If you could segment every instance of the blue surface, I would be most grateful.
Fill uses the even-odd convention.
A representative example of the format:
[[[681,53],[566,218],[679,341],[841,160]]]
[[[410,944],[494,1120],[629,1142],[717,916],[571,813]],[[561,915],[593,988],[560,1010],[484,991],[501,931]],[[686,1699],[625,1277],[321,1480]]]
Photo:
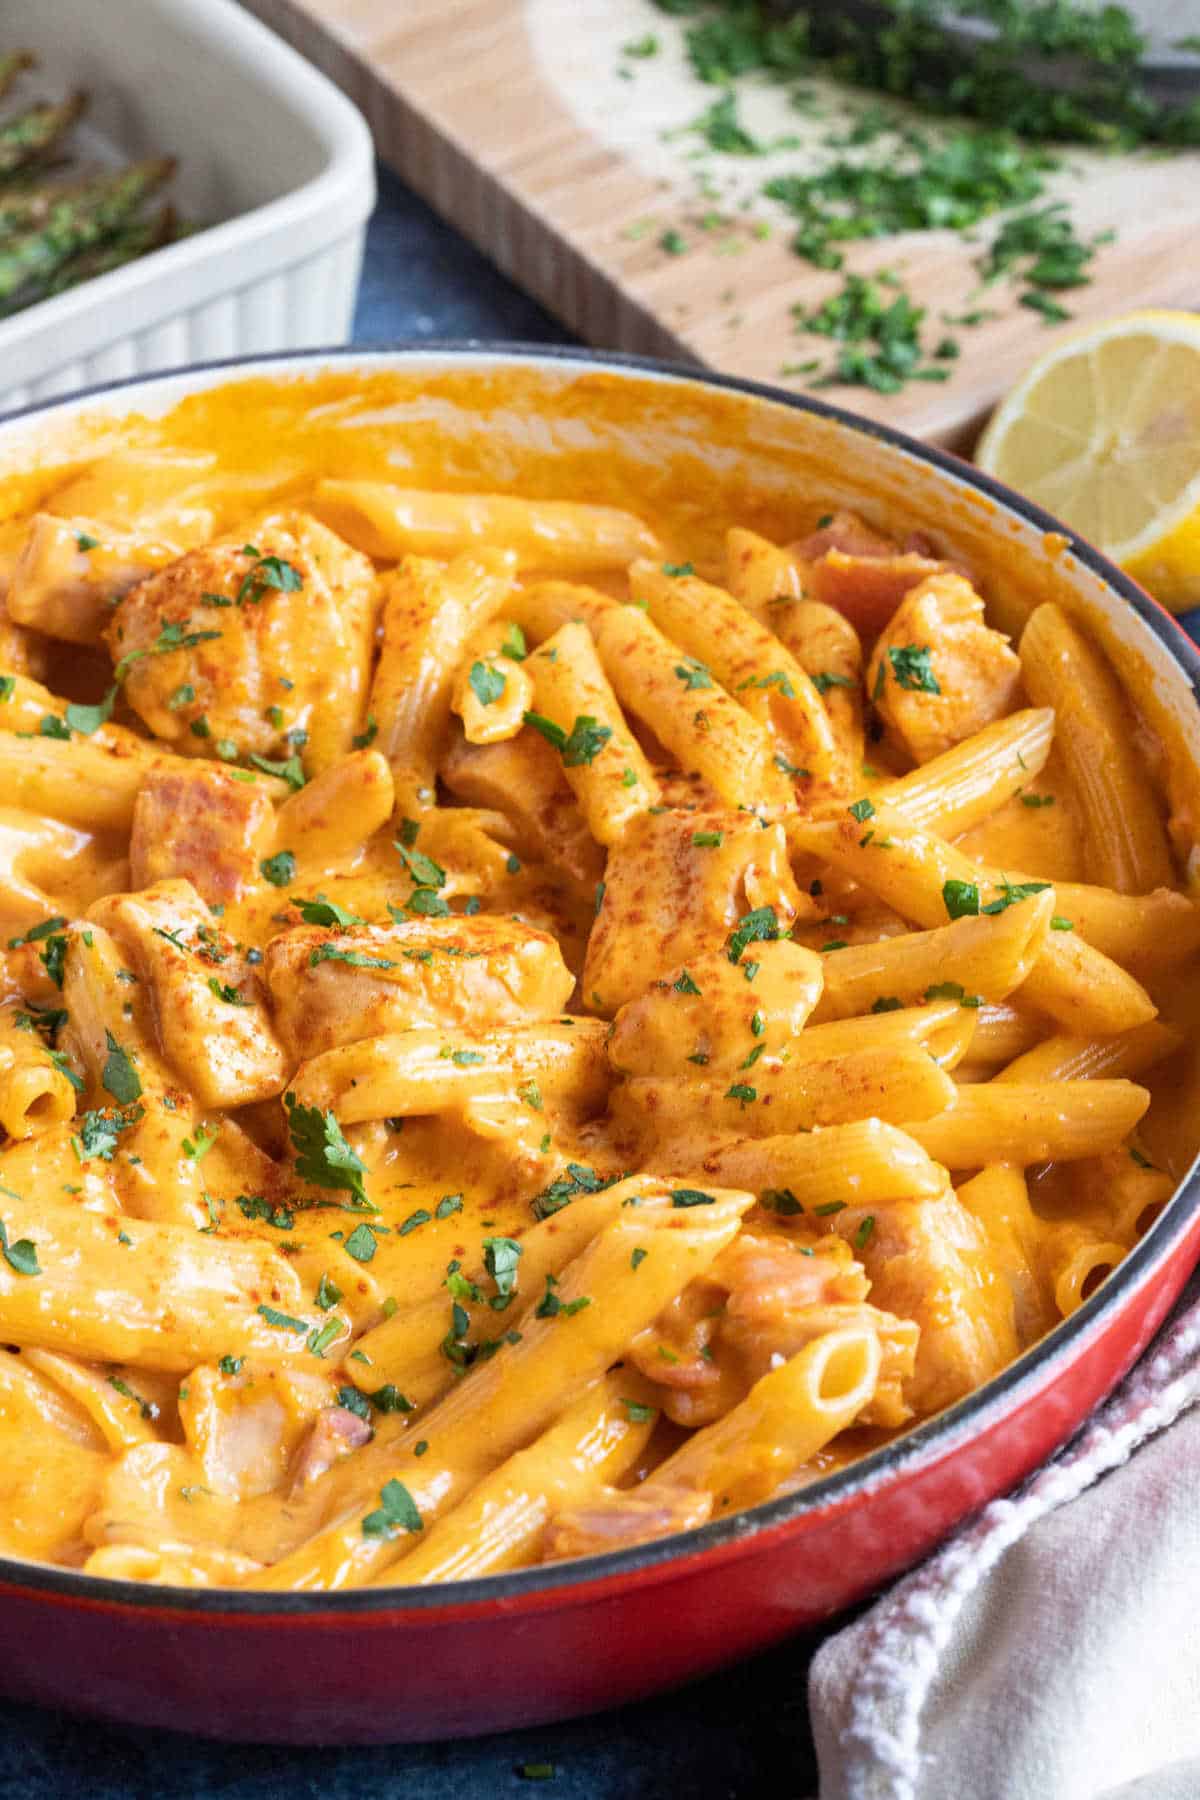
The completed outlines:
[[[214,1744],[160,1732],[120,1730],[28,1708],[0,1705],[0,1800],[237,1800],[479,1800],[526,1795],[555,1800],[640,1800],[641,1796],[679,1796],[679,1800],[742,1800],[781,1792],[796,1800],[816,1791],[804,1702],[810,1644],[796,1643],[669,1697],[594,1718],[469,1742],[371,1749],[294,1751]],[[469,336],[553,343],[577,341],[381,168],[379,205],[370,225],[363,283],[354,326],[355,341],[372,343]],[[517,1772],[525,1763],[554,1765],[554,1778],[534,1781]]]

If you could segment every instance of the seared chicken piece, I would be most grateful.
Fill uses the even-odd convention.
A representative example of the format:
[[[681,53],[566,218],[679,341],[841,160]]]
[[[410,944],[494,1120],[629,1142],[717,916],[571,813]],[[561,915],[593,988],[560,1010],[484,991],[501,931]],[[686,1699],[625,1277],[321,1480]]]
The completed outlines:
[[[275,1008],[275,1025],[294,1060],[307,1060],[336,1046],[424,1025],[483,1032],[495,1027],[554,1017],[562,1012],[575,984],[553,937],[507,917],[486,916],[418,920],[395,926],[342,929],[298,928],[275,937],[265,952],[264,975]]]
[[[365,702],[374,626],[375,578],[370,562],[316,522],[300,514],[280,514],[259,524],[253,544],[225,543],[191,551],[131,588],[118,603],[103,636],[123,676],[126,698],[152,732],[182,754],[286,761],[297,754],[305,775],[317,774],[350,751]]]
[[[919,766],[1010,712],[1017,702],[1022,667],[1007,638],[985,625],[983,600],[964,577],[949,572],[933,575],[908,595],[878,640],[867,675],[867,691],[890,732]]]
[[[767,824],[754,814],[730,811],[678,812],[664,809],[634,821],[620,844],[610,849],[596,922],[589,943],[583,985],[589,1007],[608,1013],[641,994],[652,982],[723,942],[747,914],[760,914],[745,943],[777,937],[797,920],[817,917],[813,901],[798,891],[790,868],[782,824]]]
[[[236,900],[256,878],[272,834],[275,819],[271,803],[263,789],[216,767],[197,765],[194,769],[150,771],[136,797],[130,848],[130,876],[132,887],[141,888],[178,877],[190,881],[203,900],[216,905]]]
[[[85,518],[61,518],[40,512],[31,521],[26,542],[14,569],[6,601],[11,619],[58,639],[79,645],[100,646],[115,600],[136,582],[166,566],[181,555],[177,545],[123,532]]]
[[[211,913],[189,881],[163,881],[138,893],[112,895],[96,903],[87,917],[113,934],[149,991],[155,1025],[163,1053],[204,1107],[244,1105],[282,1092],[289,1067],[262,1000],[256,973],[215,927]]]

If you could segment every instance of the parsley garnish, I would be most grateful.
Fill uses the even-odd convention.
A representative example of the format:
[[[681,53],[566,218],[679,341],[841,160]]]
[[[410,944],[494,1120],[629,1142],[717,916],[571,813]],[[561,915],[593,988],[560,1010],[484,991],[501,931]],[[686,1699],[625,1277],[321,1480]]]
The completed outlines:
[[[346,1141],[333,1111],[302,1105],[290,1091],[285,1098],[291,1142],[296,1153],[296,1168],[301,1177],[322,1188],[349,1191],[360,1210],[376,1210],[368,1199],[362,1180],[365,1165]]]
[[[927,646],[908,645],[900,647],[888,647],[887,657],[898,685],[904,690],[941,694],[941,689],[931,667],[931,648]]]
[[[297,1319],[265,1304],[259,1304],[255,1311],[272,1327],[298,1334],[305,1334],[309,1328],[306,1322]]]
[[[261,861],[259,867],[264,880],[277,887],[286,887],[294,879],[296,866],[295,856],[290,850],[284,849]]]
[[[507,684],[504,674],[481,661],[476,661],[470,669],[468,678],[469,684],[480,704],[486,707],[503,697]]]
[[[17,1274],[28,1277],[40,1275],[42,1271],[38,1262],[36,1247],[32,1240],[23,1238],[10,1243],[7,1230],[4,1223],[0,1220],[0,1251],[8,1264]]]
[[[380,1507],[362,1519],[362,1532],[365,1537],[394,1538],[400,1530],[412,1533],[422,1531],[423,1525],[419,1511],[408,1489],[398,1480],[393,1478],[384,1484],[380,1494]]]
[[[775,910],[769,906],[763,906],[752,910],[742,917],[727,939],[726,954],[732,963],[738,963],[745,949],[753,942],[776,940],[780,935],[778,920]]]
[[[102,1072],[102,1085],[118,1104],[124,1106],[136,1101],[142,1093],[141,1083],[129,1055],[119,1044],[110,1031],[106,1030],[105,1035],[108,1054]]]
[[[674,673],[683,683],[686,690],[691,691],[712,689],[714,684],[710,671],[701,663],[688,657],[685,662],[675,665]]]

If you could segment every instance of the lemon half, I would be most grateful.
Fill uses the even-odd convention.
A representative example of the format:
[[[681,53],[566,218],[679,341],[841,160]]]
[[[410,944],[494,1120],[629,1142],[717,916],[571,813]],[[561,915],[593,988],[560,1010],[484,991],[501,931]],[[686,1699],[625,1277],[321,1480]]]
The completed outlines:
[[[1177,611],[1200,605],[1200,313],[1143,311],[1106,323],[1080,329],[1039,360],[992,416],[976,449],[976,460],[983,469],[1046,507],[1085,539],[1106,552],[1165,605]]]

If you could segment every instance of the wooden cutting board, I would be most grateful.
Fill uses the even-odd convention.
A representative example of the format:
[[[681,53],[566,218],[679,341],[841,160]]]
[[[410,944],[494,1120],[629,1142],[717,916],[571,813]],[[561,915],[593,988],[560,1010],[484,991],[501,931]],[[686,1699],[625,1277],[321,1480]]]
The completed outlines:
[[[365,112],[382,158],[516,281],[592,344],[686,360],[803,391],[812,374],[782,374],[787,365],[830,356],[826,340],[796,333],[791,309],[817,305],[841,283],[791,253],[786,216],[754,195],[775,167],[796,167],[802,148],[759,159],[696,154],[701,139],[684,128],[721,93],[693,77],[682,56],[680,24],[637,0],[247,0],[252,10],[331,76]],[[1068,326],[1046,327],[1004,282],[978,297],[977,243],[940,231],[851,247],[846,266],[863,272],[892,267],[928,312],[930,344],[949,331],[961,342],[961,355],[946,383],[913,382],[895,397],[838,386],[827,397],[921,436],[961,447],[1020,372]],[[1065,297],[1078,321],[1108,316],[1142,305],[1200,306],[1200,154],[1103,156],[1068,150],[1050,193],[1069,199],[1081,234],[1115,229],[1116,239],[1097,253],[1092,284]],[[810,114],[785,113],[786,133],[819,142],[865,103],[819,83],[810,83]],[[783,95],[763,88],[740,102],[754,134],[773,142]],[[945,327],[939,317],[980,306],[999,307],[998,316],[971,330]],[[659,54],[646,61],[621,55],[621,46],[649,31],[660,40]]]

